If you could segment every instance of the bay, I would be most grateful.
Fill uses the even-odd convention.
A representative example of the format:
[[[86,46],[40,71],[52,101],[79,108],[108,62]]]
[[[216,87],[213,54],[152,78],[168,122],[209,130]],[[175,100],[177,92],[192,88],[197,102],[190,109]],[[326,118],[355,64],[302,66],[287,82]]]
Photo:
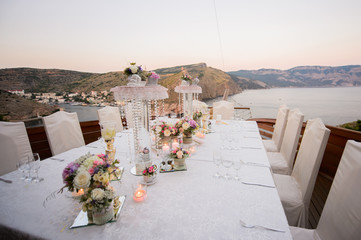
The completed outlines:
[[[357,121],[355,120],[361,119],[361,87],[337,87],[333,88],[278,88],[255,90],[246,90],[239,94],[228,97],[228,100],[234,102],[236,106],[250,107],[253,118],[276,118],[278,108],[281,104],[285,104],[290,108],[298,108],[305,116],[305,120],[316,118],[321,118],[325,124],[336,126],[348,122]],[[207,104],[211,106],[214,101],[219,101],[219,99],[208,101]]]
[[[326,124],[335,126],[343,123],[355,121],[361,118],[361,87],[338,87],[336,88],[278,88],[255,90],[246,90],[239,94],[229,96],[228,100],[234,102],[236,106],[250,107],[253,118],[276,118],[278,107],[282,104],[286,104],[290,108],[299,108],[301,112],[305,115],[305,120],[320,117]],[[96,111],[102,107],[74,106],[66,104],[59,105],[69,112],[78,112],[79,121],[84,121],[99,120]],[[211,107],[214,101],[218,101],[222,98],[218,98],[206,102]]]

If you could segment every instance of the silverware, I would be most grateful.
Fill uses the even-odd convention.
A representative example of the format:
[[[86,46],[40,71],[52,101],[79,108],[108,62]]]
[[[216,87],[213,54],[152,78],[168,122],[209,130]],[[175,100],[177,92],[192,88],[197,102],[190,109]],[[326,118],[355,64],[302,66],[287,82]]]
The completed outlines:
[[[49,159],[58,161],[62,162],[65,160],[63,159],[62,159],[54,157],[50,157]]]
[[[261,149],[261,147],[246,147],[242,146],[241,148],[248,149]]]
[[[275,186],[262,184],[255,183],[247,182],[242,181],[241,183],[247,185],[262,186],[262,187],[275,188]]]
[[[0,178],[0,181],[7,183],[12,183],[12,181],[11,180],[7,180],[2,178]]]
[[[95,146],[86,145],[86,147],[93,148],[98,148]]]
[[[246,164],[244,165],[255,166],[262,167],[271,168],[268,166],[263,164],[251,162],[247,162],[243,164]]]
[[[241,225],[246,228],[261,228],[272,231],[279,232],[286,232],[283,230],[277,229],[264,226],[258,225],[253,225],[245,223],[244,221],[240,220]]]

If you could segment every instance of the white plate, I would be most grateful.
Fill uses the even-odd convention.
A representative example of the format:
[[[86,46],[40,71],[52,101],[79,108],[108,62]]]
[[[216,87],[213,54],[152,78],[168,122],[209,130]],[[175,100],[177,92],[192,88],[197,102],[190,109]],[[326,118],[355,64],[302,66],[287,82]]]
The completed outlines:
[[[136,176],[143,176],[141,175],[137,175],[136,172],[136,167],[135,166],[130,169],[130,173]]]

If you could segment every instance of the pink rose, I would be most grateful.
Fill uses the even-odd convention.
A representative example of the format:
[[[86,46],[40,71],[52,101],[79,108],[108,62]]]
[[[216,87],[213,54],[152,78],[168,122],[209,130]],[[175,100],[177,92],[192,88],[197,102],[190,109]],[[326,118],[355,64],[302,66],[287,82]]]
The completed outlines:
[[[94,174],[94,169],[92,168],[88,170],[89,174],[92,175]]]

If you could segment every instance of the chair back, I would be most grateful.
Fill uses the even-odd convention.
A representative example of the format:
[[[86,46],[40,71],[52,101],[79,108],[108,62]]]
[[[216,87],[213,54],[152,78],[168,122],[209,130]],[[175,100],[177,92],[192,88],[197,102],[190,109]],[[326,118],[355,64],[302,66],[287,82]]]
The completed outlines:
[[[0,161],[0,175],[2,175],[12,171],[16,170],[16,164],[22,159],[27,159],[28,155],[32,154],[32,151],[24,122],[0,122],[0,154],[1,152]]]
[[[77,113],[69,113],[62,111],[60,111],[43,118],[44,125],[51,151],[53,155],[56,155],[71,149],[78,147],[84,146],[85,144],[78,118]]]
[[[98,110],[97,111],[99,122],[99,123],[104,122],[112,121],[116,123],[116,132],[121,132],[123,129],[120,112],[118,107],[115,107],[107,106],[103,108]]]
[[[234,103],[222,100],[223,101],[214,102],[213,105],[213,119],[217,119],[217,115],[221,115],[222,116],[222,120],[230,120],[233,118],[234,114]]]
[[[308,212],[308,208],[318,173],[322,160],[327,143],[330,133],[330,129],[327,129],[320,118],[315,118],[317,119],[308,120],[304,133],[301,144],[295,163],[294,168],[291,175],[295,178],[302,193],[304,205],[306,206],[306,216]],[[304,219],[306,220],[309,218],[305,217]]]
[[[285,131],[280,150],[281,153],[287,162],[290,172],[287,174],[291,174],[292,169],[299,140],[300,132],[301,132],[304,115],[297,109],[293,109],[289,111],[289,112]]]
[[[280,149],[282,142],[286,126],[287,122],[288,112],[289,114],[289,108],[285,105],[281,105],[279,108],[278,112],[274,129],[272,137],[272,139],[275,144],[277,148],[277,151],[280,151]]]
[[[322,239],[327,240],[335,240],[344,239],[353,240],[360,239],[361,233],[361,209],[360,205],[361,201],[361,189],[360,185],[361,181],[361,143],[353,140],[348,140],[346,145],[328,196],[319,222],[316,231],[317,235]]]

